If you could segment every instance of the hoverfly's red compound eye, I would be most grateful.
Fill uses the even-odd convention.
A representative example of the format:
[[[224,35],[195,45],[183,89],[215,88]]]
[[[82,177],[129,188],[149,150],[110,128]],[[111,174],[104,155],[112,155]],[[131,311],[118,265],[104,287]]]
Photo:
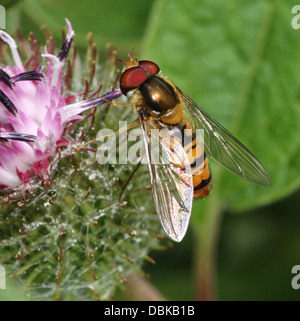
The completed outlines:
[[[152,76],[156,74],[160,71],[158,65],[153,62],[145,60],[142,60],[138,62],[138,66],[127,69],[122,75],[120,81],[120,89],[123,94],[126,95],[130,90],[138,88],[142,83]]]
[[[152,76],[158,73],[160,70],[158,66],[158,65],[151,61],[144,60],[140,60],[142,61],[139,61],[139,67],[143,68],[149,75],[148,77]]]
[[[138,87],[148,78],[147,74],[145,70],[139,67],[132,67],[134,68],[127,69],[122,75],[120,81],[120,86],[121,92],[126,96],[127,92]]]

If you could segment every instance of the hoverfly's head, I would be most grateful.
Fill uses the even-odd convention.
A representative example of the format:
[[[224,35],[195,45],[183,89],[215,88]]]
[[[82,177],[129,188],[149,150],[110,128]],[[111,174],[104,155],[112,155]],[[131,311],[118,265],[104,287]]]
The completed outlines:
[[[139,61],[133,58],[132,53],[128,53],[130,60],[131,61],[127,62],[119,59],[119,61],[126,64],[125,70],[122,74],[120,80],[120,88],[121,92],[125,95],[130,91],[137,88],[144,82],[149,78],[156,74],[160,71],[158,65],[151,61],[143,60]]]

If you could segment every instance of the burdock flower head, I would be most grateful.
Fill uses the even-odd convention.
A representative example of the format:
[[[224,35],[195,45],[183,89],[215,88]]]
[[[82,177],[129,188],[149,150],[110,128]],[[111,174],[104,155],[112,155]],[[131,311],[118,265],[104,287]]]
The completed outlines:
[[[75,34],[70,23],[66,18],[67,28],[67,35],[58,56],[48,53],[46,46],[44,53],[39,57],[36,51],[31,58],[38,69],[27,71],[22,62],[14,39],[4,31],[0,31],[0,38],[9,45],[15,66],[2,66],[0,72],[0,188],[8,187],[13,188],[18,186],[29,187],[31,177],[37,176],[46,182],[50,180],[49,169],[49,161],[59,146],[69,144],[63,135],[68,121],[78,118],[76,115],[96,105],[103,103],[100,99],[78,103],[72,106],[65,107],[73,97],[68,96],[64,91],[63,74],[63,68]],[[109,99],[117,97],[121,94],[117,91],[108,96]],[[42,66],[39,58],[43,58],[47,63],[46,69]]]
[[[55,43],[47,28],[45,32],[47,41],[45,48],[41,46],[32,32],[27,42],[18,31],[17,42],[7,33],[0,31],[0,231],[0,264],[5,266],[8,277],[16,278],[24,285],[23,290],[27,295],[45,299],[109,299],[132,271],[143,274],[140,268],[144,260],[153,261],[147,254],[150,248],[157,248],[160,228],[149,192],[148,172],[141,165],[136,181],[130,179],[133,169],[132,165],[100,165],[97,161],[95,145],[87,145],[74,156],[74,149],[86,142],[95,138],[101,128],[118,129],[119,120],[132,121],[135,116],[129,107],[101,105],[122,95],[121,91],[115,88],[118,81],[117,56],[114,48],[110,48],[107,59],[99,66],[98,61],[98,52],[91,35],[85,60],[81,60],[73,40],[74,32],[70,23],[67,19],[67,30],[61,49],[55,52]]]

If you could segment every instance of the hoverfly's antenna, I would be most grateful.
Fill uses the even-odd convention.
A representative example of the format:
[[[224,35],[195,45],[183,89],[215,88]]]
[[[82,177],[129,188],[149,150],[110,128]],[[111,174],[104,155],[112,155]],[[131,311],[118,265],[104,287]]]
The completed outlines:
[[[128,52],[128,57],[129,55],[130,60],[136,60],[133,58],[133,54],[134,50],[133,48],[132,51]]]
[[[127,61],[120,59],[118,59],[119,62],[127,64],[126,65],[126,69],[132,68],[133,67],[138,66],[138,62],[133,56],[133,50],[132,52],[128,52],[128,55],[130,59],[131,60],[127,62]]]
[[[125,61],[126,60],[118,59],[119,62],[127,64],[129,63]]]

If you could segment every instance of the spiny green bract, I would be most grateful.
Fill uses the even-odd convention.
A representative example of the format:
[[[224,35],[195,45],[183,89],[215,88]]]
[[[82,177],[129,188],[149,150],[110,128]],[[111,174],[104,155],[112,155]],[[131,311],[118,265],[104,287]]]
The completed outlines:
[[[74,146],[59,149],[49,168],[50,179],[45,179],[44,183],[36,183],[26,195],[26,204],[19,192],[1,196],[0,231],[0,262],[5,268],[8,277],[18,279],[22,284],[22,293],[33,299],[46,300],[59,300],[110,299],[114,293],[126,280],[127,275],[133,272],[143,273],[140,268],[150,249],[159,248],[160,225],[155,213],[147,168],[143,165],[125,189],[120,203],[119,196],[123,186],[134,169],[134,165],[101,165],[96,162],[96,152],[82,149],[75,155],[71,154]],[[106,128],[118,129],[119,120],[134,120],[134,112],[130,108],[102,105],[76,124],[71,124],[66,137],[78,143],[95,138],[99,129]],[[101,68],[93,64],[98,55],[91,40],[83,70],[73,60],[73,72],[70,77],[68,90],[81,86],[81,90],[76,93],[84,92],[82,76],[86,76],[89,84],[88,93],[95,92],[100,82],[104,89],[111,90],[116,82],[116,53],[111,49],[106,62]],[[95,77],[91,76],[94,68],[99,71]],[[88,147],[97,149],[99,145],[95,144]]]

